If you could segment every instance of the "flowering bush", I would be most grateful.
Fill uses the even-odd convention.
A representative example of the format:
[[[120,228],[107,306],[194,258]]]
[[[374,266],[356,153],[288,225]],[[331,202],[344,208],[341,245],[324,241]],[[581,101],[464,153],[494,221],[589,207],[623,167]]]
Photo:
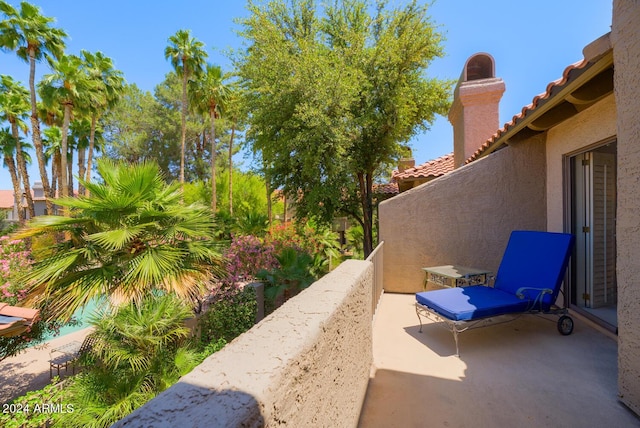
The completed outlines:
[[[271,269],[277,267],[278,263],[275,257],[276,251],[275,247],[273,243],[265,242],[256,237],[251,235],[245,236],[234,236],[230,246],[226,253],[228,278],[224,281],[229,284],[234,284],[238,282],[252,280],[260,269]]]
[[[19,279],[22,274],[27,272],[33,262],[32,256],[24,241],[14,239],[4,235],[0,239],[0,302],[18,306],[26,296],[27,291]],[[50,333],[56,335],[60,332],[61,323],[52,321],[43,321],[47,318],[46,309],[42,309],[40,320],[36,322],[23,334],[11,337],[0,337],[0,361],[8,357],[15,355],[32,343],[42,341],[45,336]],[[77,323],[73,319],[70,324]]]
[[[306,226],[299,231],[290,223],[275,225],[269,228],[267,236],[265,240],[273,245],[276,253],[280,253],[285,248],[292,248],[298,251],[312,254],[318,249],[318,245],[309,229]]]
[[[282,302],[275,302],[276,298],[284,294],[285,300],[298,292],[329,271],[331,259],[339,262],[340,256],[337,236],[330,229],[318,227],[309,222],[299,227],[289,224],[283,224],[272,226],[265,237],[261,239],[253,235],[234,236],[230,246],[225,254],[227,261],[227,277],[210,292],[209,303],[231,300],[242,287],[242,282],[247,282],[258,278],[265,282],[267,296],[276,307]]]
[[[26,297],[26,290],[21,286],[17,280],[18,276],[25,272],[32,265],[32,260],[24,242],[19,240],[14,240],[6,236],[0,237],[0,301],[14,306]]]

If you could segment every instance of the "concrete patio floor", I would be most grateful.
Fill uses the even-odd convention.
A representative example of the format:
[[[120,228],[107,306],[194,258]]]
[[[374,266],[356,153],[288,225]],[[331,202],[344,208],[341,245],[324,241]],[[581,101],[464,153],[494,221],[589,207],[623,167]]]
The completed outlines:
[[[89,327],[51,340],[42,344],[27,349],[15,356],[6,359],[0,363],[0,403],[5,403],[28,392],[42,388],[51,382],[50,369],[51,350],[74,341],[81,343],[93,328]],[[68,377],[73,371],[61,369],[60,378]],[[54,375],[58,374],[54,370]]]
[[[373,326],[374,365],[359,423],[359,427],[582,427],[640,427],[640,419],[617,400],[617,341],[574,316],[575,328],[571,336],[561,336],[557,331],[554,316],[553,323],[535,316],[524,316],[512,322],[460,333],[460,358],[455,356],[455,344],[451,332],[433,323],[426,324],[420,334],[418,318],[415,313],[413,295],[383,294]]]

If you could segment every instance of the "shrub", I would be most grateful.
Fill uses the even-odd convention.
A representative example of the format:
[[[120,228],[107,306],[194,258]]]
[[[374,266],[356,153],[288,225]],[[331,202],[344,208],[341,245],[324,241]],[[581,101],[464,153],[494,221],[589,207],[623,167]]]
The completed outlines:
[[[26,297],[26,290],[20,279],[30,268],[33,262],[30,251],[28,251],[24,241],[14,239],[4,235],[0,239],[0,302],[18,306]],[[0,337],[0,361],[15,355],[32,344],[40,342],[49,333],[57,334],[62,324],[58,322],[45,321],[48,312],[46,308],[41,308],[41,315],[40,320],[36,322],[23,334],[11,337]]]
[[[280,254],[284,248],[292,248],[299,252],[304,252],[315,258],[320,258],[313,264],[322,268],[316,272],[317,276],[321,276],[330,270],[332,261],[339,262],[340,256],[340,250],[338,236],[327,227],[319,225],[312,221],[309,221],[302,225],[296,226],[290,223],[277,225],[270,228],[266,241],[272,244],[277,254]]]
[[[10,402],[4,405],[6,410],[0,413],[0,426],[7,428],[37,428],[55,425],[63,419],[67,414],[71,415],[76,410],[69,400],[69,394],[67,390],[63,389],[61,384],[58,384],[57,376],[50,384],[39,390],[29,392],[22,396],[16,398]],[[50,406],[54,406],[55,411],[50,411]],[[47,405],[46,409],[42,406]]]
[[[24,242],[20,240],[14,240],[7,236],[1,236],[0,241],[0,301],[12,305],[14,305],[23,300],[26,294],[26,289],[21,288],[18,277],[27,271],[32,264],[32,260]]]
[[[208,311],[203,314],[199,321],[200,337],[200,347],[204,348],[221,340],[229,342],[252,327],[255,323],[257,310],[256,295],[253,287],[248,286],[243,289],[223,298],[211,304]]]
[[[191,315],[190,310],[174,296],[165,294],[160,296],[149,295],[138,305],[131,303],[121,307],[114,313],[102,312],[93,317],[96,341],[90,353],[83,357],[84,363],[89,369],[75,378],[68,390],[75,412],[62,420],[61,427],[107,427],[128,414],[170,386],[201,361],[200,353],[183,345],[190,332],[184,325],[184,319]]]
[[[303,289],[308,287],[314,282],[316,278],[312,272],[314,264],[314,258],[304,251],[299,251],[290,247],[283,249],[277,257],[280,266],[274,269],[260,271],[257,277],[265,282],[265,297],[269,301],[268,309],[275,309],[285,301],[299,293]]]
[[[265,243],[255,236],[249,235],[234,237],[230,246],[226,253],[228,277],[224,281],[226,285],[233,285],[240,282],[253,280],[260,269],[271,269],[277,266],[277,260],[275,257],[275,252],[274,245],[270,243]]]

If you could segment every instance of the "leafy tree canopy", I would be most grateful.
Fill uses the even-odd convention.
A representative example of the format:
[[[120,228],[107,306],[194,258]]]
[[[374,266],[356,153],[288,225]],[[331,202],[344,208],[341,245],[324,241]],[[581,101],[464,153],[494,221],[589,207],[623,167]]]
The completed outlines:
[[[327,221],[339,213],[349,213],[363,225],[365,253],[372,251],[372,182],[381,167],[399,157],[406,142],[419,131],[427,129],[437,115],[448,111],[452,82],[428,78],[426,72],[429,63],[435,58],[443,55],[442,38],[428,16],[428,6],[411,0],[405,7],[392,8],[384,1],[348,0],[331,2],[320,10],[315,0],[273,0],[263,7],[249,1],[250,16],[240,22],[249,46],[237,59],[238,72],[246,88],[246,104],[251,106],[249,137],[255,151],[262,153],[267,174],[276,186],[281,186],[296,202],[297,216],[317,216]]]

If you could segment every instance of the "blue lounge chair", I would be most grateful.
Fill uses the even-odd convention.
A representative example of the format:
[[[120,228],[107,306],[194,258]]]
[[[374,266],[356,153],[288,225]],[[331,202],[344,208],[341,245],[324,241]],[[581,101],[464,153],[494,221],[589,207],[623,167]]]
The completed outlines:
[[[422,317],[444,323],[453,333],[456,346],[456,355],[459,355],[458,333],[471,329],[514,319],[521,314],[547,314],[560,315],[557,325],[559,332],[564,335],[569,335],[573,330],[573,320],[567,315],[568,310],[555,305],[572,250],[574,239],[571,234],[530,231],[513,231],[511,235],[496,276],[493,287],[485,285],[451,288],[416,293],[416,310],[420,323],[420,332],[422,332]]]

